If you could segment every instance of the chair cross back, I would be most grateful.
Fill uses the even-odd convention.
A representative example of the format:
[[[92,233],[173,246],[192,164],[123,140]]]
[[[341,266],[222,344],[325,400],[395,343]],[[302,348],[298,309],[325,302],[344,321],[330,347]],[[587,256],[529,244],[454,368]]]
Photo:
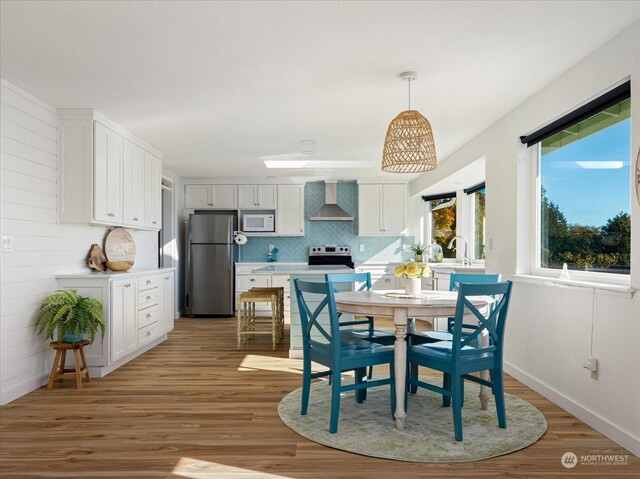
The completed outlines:
[[[304,312],[301,318],[302,321],[307,323],[304,332],[306,338],[309,338],[312,330],[315,327],[328,341],[332,341],[332,335],[327,332],[317,320],[319,315],[329,303],[328,289],[326,283],[314,283],[294,279],[298,303]],[[315,294],[321,294],[326,295],[312,313],[306,301],[303,300],[303,292]]]
[[[459,341],[460,355],[476,355],[480,353],[496,351],[496,344],[501,346],[501,340],[504,327],[505,314],[510,297],[511,281],[506,283],[476,284],[462,283],[459,287],[459,294],[454,323],[454,342]],[[486,318],[468,298],[474,296],[489,296],[494,298],[495,302],[491,305],[489,314]],[[467,336],[462,338],[463,319],[466,309],[478,319],[477,329]],[[490,346],[480,348],[462,349],[470,344],[486,330],[490,336]],[[500,295],[500,299],[495,299]]]
[[[332,286],[334,294],[335,293],[340,291],[332,285],[334,284],[345,283],[351,283],[355,284],[359,282],[363,283],[355,290],[360,292],[365,291],[370,291],[372,286],[371,275],[368,271],[364,273],[354,273],[326,274],[325,277],[326,281]],[[343,326],[365,324],[369,324],[369,329],[373,330],[373,323],[372,318],[369,317],[365,320],[356,320],[340,323]],[[342,312],[337,312],[338,318],[342,317]]]

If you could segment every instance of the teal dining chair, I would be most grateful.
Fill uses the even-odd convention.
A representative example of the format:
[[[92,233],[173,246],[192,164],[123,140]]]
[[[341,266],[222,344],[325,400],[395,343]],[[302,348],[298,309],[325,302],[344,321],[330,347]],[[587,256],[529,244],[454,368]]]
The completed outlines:
[[[479,274],[457,273],[452,273],[450,276],[449,291],[458,291],[460,283],[481,284],[492,284],[500,282],[501,278],[501,274]],[[416,345],[441,341],[452,341],[453,318],[448,318],[448,326],[446,331],[430,331],[408,334],[408,340],[410,344]],[[468,334],[469,329],[472,331],[478,326],[474,324],[463,324],[463,336]],[[409,371],[409,375],[413,377],[417,377],[417,366],[413,365]],[[415,393],[417,389],[415,386],[408,386],[411,393]]]
[[[362,319],[355,319],[351,321],[340,321],[340,327],[363,325],[367,325],[367,328],[354,328],[343,332],[343,338],[353,337],[354,338],[365,339],[387,345],[392,345],[395,340],[395,332],[387,329],[376,329],[374,326],[374,319],[371,315]],[[334,293],[339,291],[337,285],[344,284],[354,284],[354,291],[370,291],[372,287],[371,275],[368,271],[363,273],[343,274],[326,274],[325,279],[333,288]],[[338,312],[338,317],[342,317],[342,313]]]
[[[294,287],[299,309],[303,343],[303,378],[301,408],[301,415],[307,414],[312,379],[327,376],[331,379],[331,390],[330,433],[337,433],[341,392],[356,391],[356,402],[361,403],[366,399],[367,388],[390,385],[390,409],[392,416],[395,410],[394,353],[393,347],[358,338],[342,339],[334,295],[334,287],[327,282],[313,282],[294,279]],[[387,378],[370,381],[366,379],[366,368],[382,364],[389,365],[389,374]],[[342,372],[355,371],[355,384],[342,385]],[[312,361],[328,368],[328,371],[312,372],[311,365]]]
[[[439,387],[420,380],[417,374],[407,378],[410,385],[427,389],[443,395],[443,407],[452,406],[455,440],[463,441],[462,422],[462,408],[464,392],[464,381],[468,380],[491,388],[495,400],[499,428],[506,428],[503,376],[503,353],[504,335],[510,298],[512,283],[510,281],[496,284],[480,284],[460,283],[455,315],[453,322],[452,340],[419,345],[408,345],[407,360],[410,366],[423,366],[443,373],[443,386]],[[463,335],[464,321],[465,314],[472,314],[479,320],[475,330],[467,335]],[[472,304],[472,299],[480,296],[487,296],[493,299],[493,303],[487,308],[484,314]],[[486,370],[490,371],[490,381],[485,380],[470,374]],[[488,345],[481,346],[479,340],[481,334],[488,334]]]
[[[386,345],[393,345],[395,341],[395,332],[387,329],[376,329],[374,326],[374,319],[371,315],[362,319],[355,319],[351,321],[343,321],[339,323],[341,328],[350,326],[367,325],[367,328],[354,328],[345,330],[341,333],[342,339],[364,339]],[[337,285],[344,284],[354,284],[354,291],[370,291],[372,288],[371,273],[367,272],[362,273],[332,274],[326,274],[325,279],[333,288],[334,293],[339,291]],[[368,378],[371,379],[373,375],[373,365],[368,369]],[[338,312],[339,319],[343,313]]]

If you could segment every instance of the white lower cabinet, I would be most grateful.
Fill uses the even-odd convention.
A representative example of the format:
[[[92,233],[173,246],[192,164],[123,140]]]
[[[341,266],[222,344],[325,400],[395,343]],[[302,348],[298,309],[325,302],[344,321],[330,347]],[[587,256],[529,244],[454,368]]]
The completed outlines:
[[[137,347],[137,312],[136,301],[137,287],[136,282],[132,279],[115,281],[112,283],[111,294],[111,304],[112,308],[110,326],[111,326],[110,337],[111,342],[110,361],[115,362],[133,352]]]
[[[95,376],[100,377],[107,374],[166,339],[166,334],[173,329],[174,319],[174,289],[175,285],[173,268],[136,273],[100,273],[57,275],[59,289],[76,289],[81,296],[94,298],[102,302],[106,325],[104,338],[97,337],[92,345],[85,348],[88,365]]]
[[[174,302],[175,294],[174,296],[175,281],[173,272],[163,274],[159,275],[158,282],[158,334],[165,334],[173,330],[174,326],[174,319],[175,311]]]

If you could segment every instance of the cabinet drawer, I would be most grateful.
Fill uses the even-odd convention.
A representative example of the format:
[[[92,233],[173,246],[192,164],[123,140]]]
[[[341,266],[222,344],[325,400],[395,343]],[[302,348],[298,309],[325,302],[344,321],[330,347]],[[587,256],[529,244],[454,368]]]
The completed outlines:
[[[372,285],[372,289],[377,290],[391,290],[396,289],[396,279],[394,275],[385,274],[378,279],[374,281]]]
[[[149,275],[143,276],[138,278],[138,290],[141,291],[149,289],[156,288],[158,283],[158,279],[157,275]]]
[[[158,331],[158,326],[156,322],[138,330],[138,347],[139,347],[157,338]]]
[[[153,306],[140,311],[139,310],[138,317],[138,329],[143,328],[152,323],[156,322],[158,318],[157,311],[157,306]]]
[[[285,294],[290,291],[290,276],[288,275],[272,275],[271,280],[271,286],[276,287],[283,287],[284,289]]]
[[[157,304],[157,289],[152,289],[154,290],[150,290],[144,291],[139,293],[138,298],[138,310],[140,310]]]
[[[250,276],[251,275],[244,276],[236,275],[237,283],[237,291],[240,292],[246,291],[254,287],[270,287],[270,276],[262,276],[258,275]]]

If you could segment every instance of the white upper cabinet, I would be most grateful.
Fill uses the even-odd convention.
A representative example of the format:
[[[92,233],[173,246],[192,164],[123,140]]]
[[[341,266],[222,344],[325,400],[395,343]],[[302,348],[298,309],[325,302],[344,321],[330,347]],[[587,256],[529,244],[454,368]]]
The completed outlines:
[[[185,209],[237,209],[237,185],[212,185],[190,184],[185,186]]]
[[[185,209],[196,209],[211,208],[212,206],[210,198],[210,185],[203,185],[196,184],[192,185],[185,185]]]
[[[123,161],[123,137],[110,129],[96,122],[94,134],[95,155],[94,160],[95,177],[94,188],[94,216],[96,220],[115,224],[122,223],[123,219],[122,195]]]
[[[277,208],[277,234],[283,236],[304,236],[304,185],[277,185],[277,197],[278,201]]]
[[[277,185],[238,185],[238,209],[276,209],[278,204],[277,200],[278,194],[278,190]]]
[[[406,186],[399,184],[360,184],[359,189],[359,234],[363,236],[391,236],[406,235]]]
[[[146,151],[144,153],[144,204],[145,226],[154,229],[159,229],[161,226],[161,184],[162,180],[161,159]]]
[[[143,187],[145,180],[144,150],[130,141],[125,139],[124,142],[124,158],[123,191],[124,224],[130,226],[139,227],[145,224],[145,191]]]
[[[82,223],[115,226],[123,226],[142,229],[159,229],[161,205],[161,154],[145,143],[91,109],[58,109],[59,160],[59,177],[58,186],[59,222],[64,223]],[[146,166],[146,157],[152,157],[154,161],[150,171]]]

